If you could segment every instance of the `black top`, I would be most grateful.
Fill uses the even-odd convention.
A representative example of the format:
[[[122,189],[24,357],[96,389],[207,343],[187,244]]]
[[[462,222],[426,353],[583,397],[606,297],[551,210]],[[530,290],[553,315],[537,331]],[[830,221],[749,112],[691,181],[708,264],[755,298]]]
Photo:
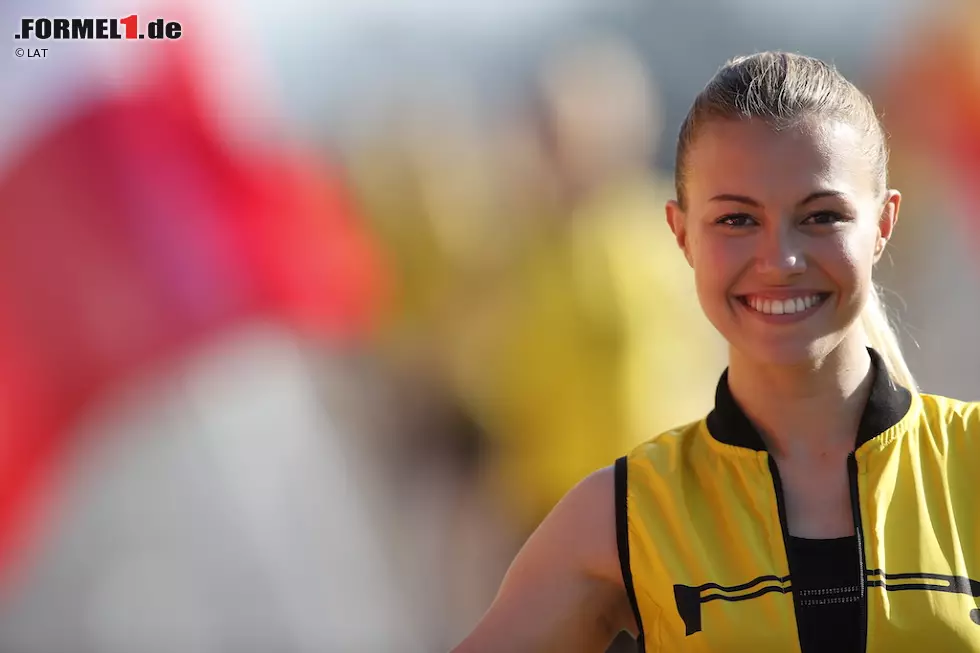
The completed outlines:
[[[797,620],[803,653],[823,652],[844,653],[861,651],[861,618],[860,588],[857,584],[855,555],[857,540],[856,536],[833,539],[814,540],[790,536],[787,544],[794,562],[791,586],[798,597],[797,608]]]

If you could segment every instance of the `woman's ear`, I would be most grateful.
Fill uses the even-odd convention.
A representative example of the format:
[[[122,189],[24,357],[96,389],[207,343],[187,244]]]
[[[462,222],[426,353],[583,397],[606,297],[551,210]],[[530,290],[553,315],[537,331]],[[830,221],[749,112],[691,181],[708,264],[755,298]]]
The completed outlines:
[[[684,253],[686,260],[693,269],[693,262],[688,245],[688,234],[686,228],[686,215],[676,200],[669,200],[666,205],[666,218],[669,225],[679,247]]]
[[[875,263],[877,263],[883,253],[886,246],[892,235],[898,219],[899,211],[901,200],[901,195],[899,191],[892,189],[887,191],[885,202],[882,208],[878,223],[878,236],[875,248]]]

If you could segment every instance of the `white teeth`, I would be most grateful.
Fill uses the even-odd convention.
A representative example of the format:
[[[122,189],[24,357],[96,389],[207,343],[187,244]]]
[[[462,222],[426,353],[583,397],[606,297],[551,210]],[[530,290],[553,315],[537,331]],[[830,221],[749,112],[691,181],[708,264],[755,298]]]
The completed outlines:
[[[762,313],[775,315],[792,314],[804,311],[821,303],[823,299],[818,295],[809,295],[811,296],[793,298],[785,300],[776,300],[762,299],[755,297],[751,297],[747,298],[748,305],[755,310]]]

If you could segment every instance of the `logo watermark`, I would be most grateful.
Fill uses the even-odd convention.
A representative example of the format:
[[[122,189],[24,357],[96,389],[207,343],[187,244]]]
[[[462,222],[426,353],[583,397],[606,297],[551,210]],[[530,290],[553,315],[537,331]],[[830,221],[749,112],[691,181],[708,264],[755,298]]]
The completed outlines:
[[[178,40],[182,34],[182,25],[177,21],[169,21],[162,18],[156,18],[145,23],[145,32],[138,15],[135,14],[121,18],[69,18],[27,17],[21,19],[20,30],[13,35],[16,40],[131,40],[147,38],[153,40]]]
[[[46,58],[48,50],[47,48],[33,48],[25,49],[19,47],[15,49],[15,56],[18,58],[33,58],[37,57],[42,58]]]

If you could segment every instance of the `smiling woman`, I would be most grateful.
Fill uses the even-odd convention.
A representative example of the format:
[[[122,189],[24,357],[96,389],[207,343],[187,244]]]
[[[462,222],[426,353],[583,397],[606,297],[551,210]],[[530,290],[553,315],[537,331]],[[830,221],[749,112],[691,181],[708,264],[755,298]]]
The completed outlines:
[[[897,224],[901,195],[886,185],[887,144],[871,102],[829,64],[800,55],[770,52],[736,59],[723,66],[693,103],[678,142],[676,199],[667,204],[667,220],[694,274],[701,308],[730,345],[729,366],[717,384],[715,408],[703,419],[653,438],[574,488],[524,547],[484,620],[457,651],[597,651],[619,627],[636,632],[643,651],[800,650],[804,651],[980,650],[980,516],[973,504],[973,471],[980,460],[980,405],[919,393],[879,303],[871,275]]]
[[[916,387],[869,274],[881,255],[897,219],[901,195],[887,188],[888,149],[883,129],[870,102],[861,91],[825,63],[812,58],[792,57],[780,62],[775,54],[741,59],[724,68],[696,99],[677,139],[676,201],[668,205],[668,219],[681,241],[686,237],[688,204],[693,201],[702,220],[722,212],[721,223],[735,227],[724,214],[726,209],[753,223],[752,237],[769,236],[763,264],[768,275],[799,271],[812,258],[800,249],[820,244],[816,268],[803,276],[834,276],[839,283],[865,285],[828,294],[843,311],[837,314],[847,324],[859,313],[863,336],[882,356],[894,378],[906,387]],[[704,310],[716,327],[732,342],[727,323],[708,303]],[[739,255],[713,238],[711,256]],[[715,275],[716,266],[694,266],[700,289],[706,273]],[[811,340],[811,346],[828,351],[834,347],[834,338]],[[733,89],[744,84],[746,93],[732,95]],[[786,225],[794,226],[790,234],[783,234]],[[730,186],[746,191],[732,194]],[[867,251],[874,252],[871,257],[858,255]],[[682,241],[689,263],[691,254]],[[860,214],[871,219],[855,220]]]
[[[802,117],[776,130],[766,118],[715,119],[700,126],[695,137],[690,130],[682,134],[678,170],[678,199],[668,205],[668,219],[694,271],[700,299],[707,316],[733,347],[734,354],[783,365],[823,359],[844,346],[859,352],[866,343],[889,354],[889,364],[905,374],[900,352],[866,340],[878,335],[850,327],[864,310],[882,310],[868,301],[872,267],[879,257],[897,219],[900,196],[897,191],[887,191],[865,155],[867,137],[847,123],[815,117]],[[810,296],[819,298],[810,311],[785,317],[783,304]],[[781,314],[778,323],[800,325],[793,329],[768,329],[775,314]],[[753,303],[762,305],[763,312],[750,309]]]

